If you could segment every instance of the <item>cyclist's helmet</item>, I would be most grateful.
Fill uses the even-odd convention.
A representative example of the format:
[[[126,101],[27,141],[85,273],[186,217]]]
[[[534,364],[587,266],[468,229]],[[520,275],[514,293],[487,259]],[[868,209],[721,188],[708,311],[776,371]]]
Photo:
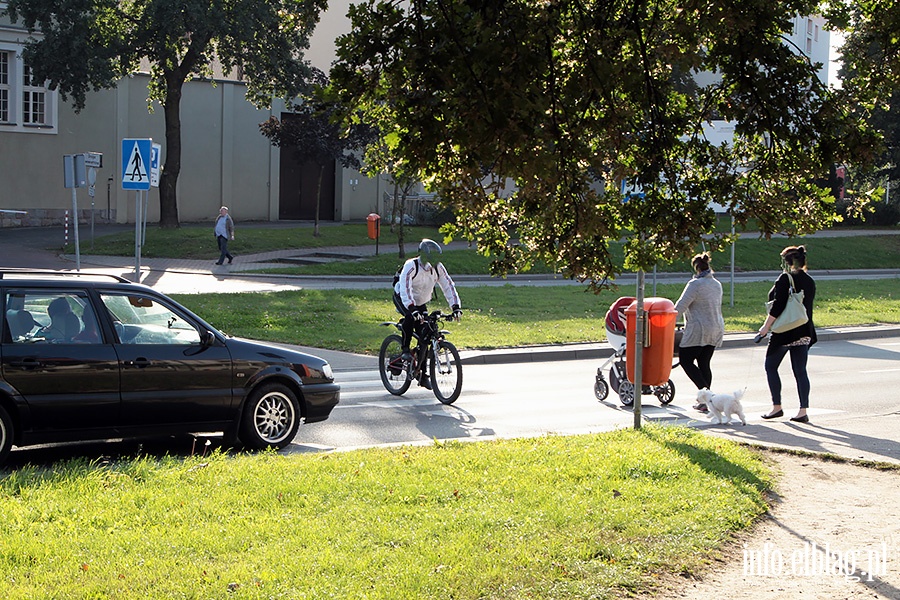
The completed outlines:
[[[420,256],[427,262],[430,262],[432,255],[438,255],[442,254],[442,248],[437,242],[426,238],[421,241],[418,248]]]

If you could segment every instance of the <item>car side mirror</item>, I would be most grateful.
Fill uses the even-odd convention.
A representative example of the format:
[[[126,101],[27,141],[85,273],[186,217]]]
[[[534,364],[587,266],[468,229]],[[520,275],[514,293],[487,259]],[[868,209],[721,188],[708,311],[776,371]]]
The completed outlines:
[[[216,338],[214,333],[208,330],[204,330],[201,334],[201,339],[200,337],[201,345],[205,347],[214,345]]]

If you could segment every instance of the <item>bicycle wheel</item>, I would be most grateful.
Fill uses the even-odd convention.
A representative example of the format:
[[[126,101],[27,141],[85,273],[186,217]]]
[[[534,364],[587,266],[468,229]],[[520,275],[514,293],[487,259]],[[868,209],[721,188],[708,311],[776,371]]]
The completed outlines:
[[[434,394],[441,403],[449,405],[456,401],[461,392],[463,379],[461,363],[459,353],[453,344],[447,341],[438,342],[437,354],[430,362],[430,375]]]
[[[407,391],[412,383],[408,370],[409,366],[401,359],[402,347],[402,339],[399,335],[391,334],[384,339],[379,352],[379,373],[383,384],[388,392],[394,395],[401,395]]]

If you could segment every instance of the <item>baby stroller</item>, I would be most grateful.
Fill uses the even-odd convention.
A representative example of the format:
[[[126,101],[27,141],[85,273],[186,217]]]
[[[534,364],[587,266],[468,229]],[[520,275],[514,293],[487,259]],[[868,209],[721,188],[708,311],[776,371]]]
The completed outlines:
[[[607,341],[615,351],[597,370],[594,387],[595,396],[600,401],[606,400],[610,386],[619,396],[620,402],[625,406],[630,406],[634,404],[635,385],[628,380],[626,373],[626,326],[625,311],[636,299],[632,297],[621,297],[612,304],[607,312],[605,320],[607,335]],[[656,396],[662,405],[667,405],[673,401],[675,394],[675,387],[670,378],[663,386],[642,386],[642,394],[651,394]],[[604,371],[609,366],[609,382],[605,380]],[[676,332],[676,352],[678,347]]]

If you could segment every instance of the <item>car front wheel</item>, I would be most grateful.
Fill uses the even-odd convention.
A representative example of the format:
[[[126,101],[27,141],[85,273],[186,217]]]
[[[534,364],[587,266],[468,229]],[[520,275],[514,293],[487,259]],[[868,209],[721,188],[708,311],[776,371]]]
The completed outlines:
[[[283,384],[267,384],[258,388],[251,393],[245,406],[242,421],[240,438],[244,445],[252,449],[274,448],[279,449],[284,447],[293,440],[299,427],[301,416],[297,399],[293,391]]]

